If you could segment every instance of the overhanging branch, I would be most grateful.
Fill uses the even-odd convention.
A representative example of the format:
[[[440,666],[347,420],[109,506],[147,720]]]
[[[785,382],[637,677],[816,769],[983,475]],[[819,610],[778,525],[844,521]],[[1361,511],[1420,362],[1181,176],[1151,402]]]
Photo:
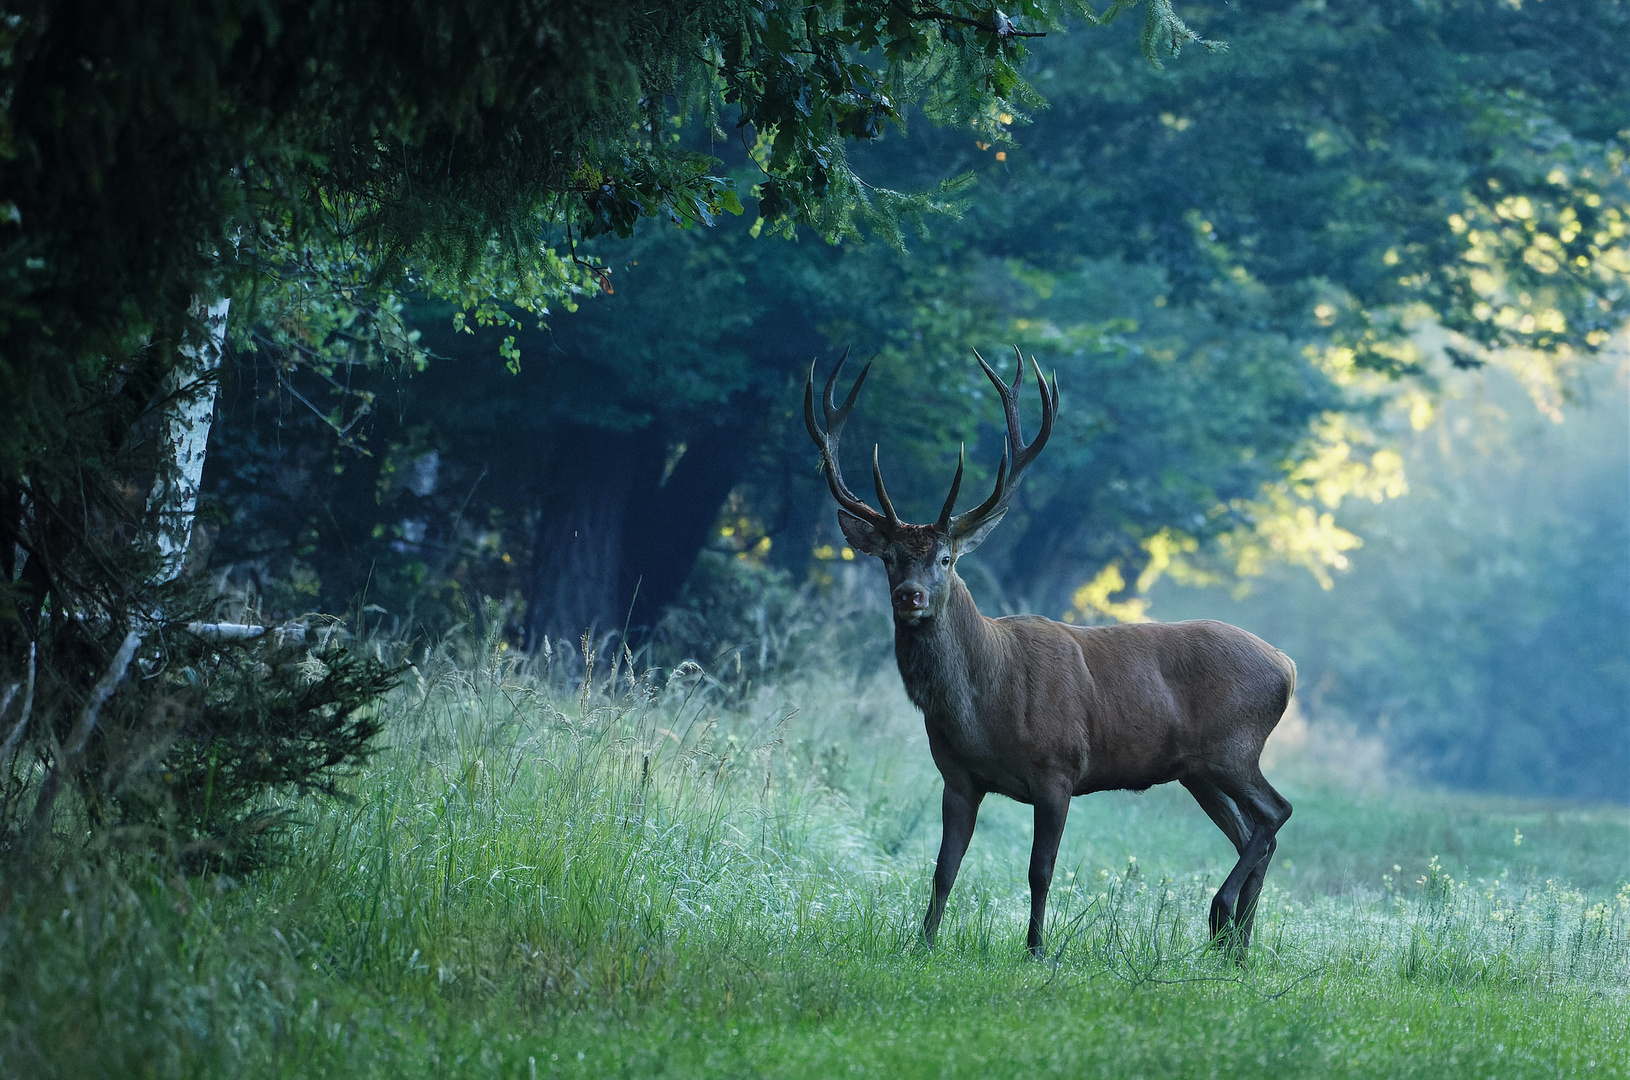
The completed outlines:
[[[919,9],[901,1],[893,5],[912,19],[918,21],[929,21],[966,26],[994,36],[999,39],[1020,38],[1041,38],[1047,36],[1045,32],[1028,32],[1017,29],[1006,15],[999,10],[995,10],[993,22],[987,24],[974,19],[934,8]]]

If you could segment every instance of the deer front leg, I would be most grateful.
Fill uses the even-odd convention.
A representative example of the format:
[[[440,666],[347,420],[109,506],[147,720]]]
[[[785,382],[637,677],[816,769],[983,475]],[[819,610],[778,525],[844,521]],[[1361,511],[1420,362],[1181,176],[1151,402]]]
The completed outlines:
[[[933,895],[923,923],[925,941],[929,947],[933,947],[949,894],[956,880],[960,866],[975,828],[978,810],[985,794],[958,778],[946,777],[942,804],[942,840],[933,880]]]
[[[1062,794],[1054,793],[1036,799],[1034,806],[1034,840],[1029,872],[1029,883],[1031,891],[1031,912],[1027,937],[1027,949],[1038,959],[1043,958],[1042,934],[1044,925],[1046,904],[1057,856],[1069,809],[1069,796],[1067,791]]]

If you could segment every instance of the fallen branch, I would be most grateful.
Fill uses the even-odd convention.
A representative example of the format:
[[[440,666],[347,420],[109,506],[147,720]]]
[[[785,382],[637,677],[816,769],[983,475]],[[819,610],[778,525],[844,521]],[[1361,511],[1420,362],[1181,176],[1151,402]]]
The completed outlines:
[[[255,640],[274,633],[279,645],[290,643],[305,644],[307,637],[308,627],[303,624],[289,624],[277,627],[250,624],[189,622],[186,627],[187,631],[202,639],[213,641],[232,641]]]

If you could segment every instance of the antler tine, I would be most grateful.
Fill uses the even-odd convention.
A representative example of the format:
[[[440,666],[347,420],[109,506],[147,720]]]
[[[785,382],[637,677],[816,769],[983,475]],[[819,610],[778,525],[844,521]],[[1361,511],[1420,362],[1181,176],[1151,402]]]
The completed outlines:
[[[826,383],[823,395],[823,409],[828,429],[823,432],[816,420],[814,409],[814,379],[817,362],[813,359],[805,390],[805,423],[812,440],[821,452],[823,469],[832,495],[843,510],[879,529],[892,529],[900,523],[884,495],[882,500],[890,513],[886,516],[872,508],[849,490],[842,477],[838,459],[838,446],[843,424],[854,407],[858,393],[870,366],[863,369],[841,408],[834,406],[833,386],[847,356],[847,349]],[[881,479],[877,476],[879,491],[882,494]]]
[[[1009,386],[1001,380],[999,376],[983,357],[977,349],[972,349],[976,359],[989,379],[996,388],[1005,405],[1010,396]]]
[[[965,452],[965,442],[959,446],[959,453],[958,466],[949,492],[935,526],[940,533],[949,533],[954,506],[964,474]]]
[[[817,362],[817,358],[812,358],[810,370],[806,383],[804,409],[806,428],[811,438],[824,453],[826,446],[825,439],[815,419],[814,406],[814,380]]]
[[[1000,377],[975,349],[975,355],[987,377],[997,390],[1003,406],[1006,430],[1006,452],[1010,461],[1017,463],[1024,448],[1022,436],[1020,408],[1016,389],[1022,384],[1023,372],[1022,355],[1012,385],[1002,382]]]
[[[1004,503],[1007,489],[1008,457],[1005,450],[999,466],[993,490],[986,500],[974,508],[952,518],[949,524],[949,531],[954,536],[965,534]]]
[[[898,527],[901,522],[886,491],[880,470],[878,445],[874,443],[873,468],[874,484],[879,502],[885,513],[891,527]]]
[[[1051,392],[1038,364],[1032,354],[1031,361],[1039,388],[1042,412],[1042,419],[1035,439],[1022,449],[1022,456],[1015,456],[1015,476],[1022,473],[1040,452],[1050,437],[1056,416],[1057,400],[1056,372]],[[1012,429],[1016,437],[1018,432],[1017,422]],[[1023,363],[1021,355],[1020,368],[1022,373]],[[1015,400],[1014,410],[1017,414],[1017,404]],[[1019,380],[1015,379],[1015,388]]]
[[[834,396],[834,387],[850,351],[846,348],[826,382],[823,395],[823,411],[828,431],[835,440],[843,424],[854,407],[860,390],[869,372],[870,362],[864,366],[850,390],[841,408],[835,407]]]
[[[993,515],[1003,511],[1027,468],[1039,454],[1050,437],[1057,411],[1058,397],[1056,374],[1050,389],[1033,355],[1030,362],[1037,379],[1042,408],[1041,424],[1035,439],[1027,445],[1023,440],[1017,388],[1021,385],[1024,372],[1024,356],[1015,345],[1018,364],[1012,386],[1003,382],[994,370],[975,349],[975,357],[1002,399],[1006,428],[1004,456],[992,494],[979,506],[949,520],[949,530],[955,535],[966,535]]]

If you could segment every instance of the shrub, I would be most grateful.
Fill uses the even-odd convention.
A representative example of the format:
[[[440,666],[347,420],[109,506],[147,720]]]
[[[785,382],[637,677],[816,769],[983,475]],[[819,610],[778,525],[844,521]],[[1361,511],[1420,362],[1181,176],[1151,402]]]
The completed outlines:
[[[0,776],[0,842],[13,855],[44,842],[56,817],[82,817],[85,828],[58,831],[59,837],[109,837],[170,850],[188,865],[240,866],[259,860],[278,816],[265,809],[266,796],[280,790],[340,794],[339,781],[367,758],[382,724],[372,704],[395,684],[401,667],[344,642],[332,629],[310,646],[269,633],[254,641],[222,642],[171,625],[145,635],[132,657],[119,652],[112,640],[84,639],[80,666],[90,665],[97,652],[114,655],[95,689],[82,691],[93,679],[40,664],[17,720],[5,728],[19,732],[15,750]]]

